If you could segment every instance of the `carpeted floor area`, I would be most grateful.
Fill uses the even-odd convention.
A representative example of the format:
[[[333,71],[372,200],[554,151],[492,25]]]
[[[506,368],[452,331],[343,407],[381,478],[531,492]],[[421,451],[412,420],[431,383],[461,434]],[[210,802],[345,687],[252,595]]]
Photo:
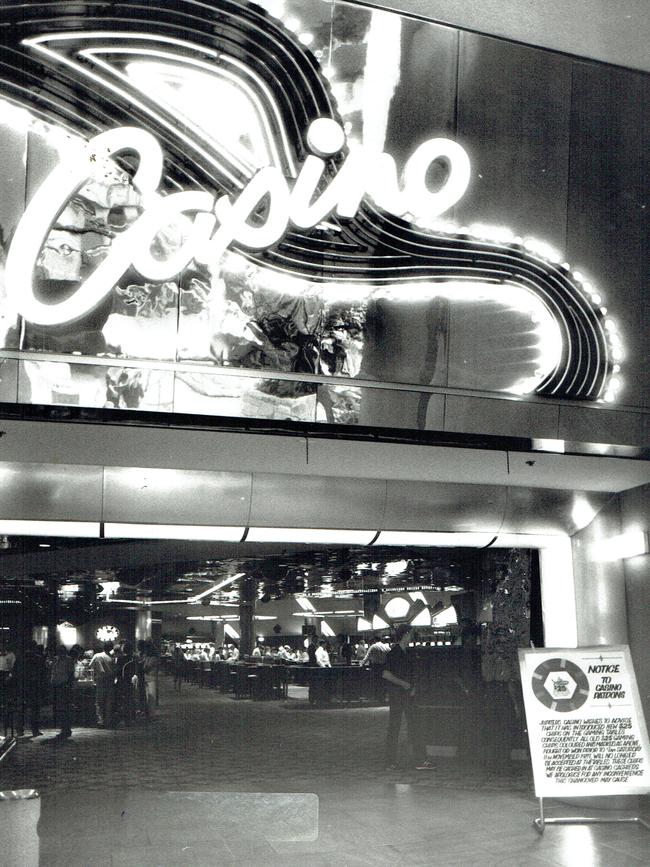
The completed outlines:
[[[650,864],[650,833],[639,826],[550,826],[541,839],[530,825],[538,811],[527,761],[488,766],[474,759],[435,758],[435,771],[384,770],[382,756],[387,714],[386,708],[317,709],[306,713],[290,703],[237,701],[212,691],[186,685],[178,696],[163,679],[159,717],[151,724],[116,730],[79,729],[70,741],[59,743],[43,738],[21,741],[6,767],[0,766],[0,790],[36,788],[41,795],[40,860],[42,867],[167,867],[174,865],[389,865],[548,865],[589,867]],[[570,805],[549,803],[549,812],[570,814]],[[33,867],[18,861],[5,867]]]

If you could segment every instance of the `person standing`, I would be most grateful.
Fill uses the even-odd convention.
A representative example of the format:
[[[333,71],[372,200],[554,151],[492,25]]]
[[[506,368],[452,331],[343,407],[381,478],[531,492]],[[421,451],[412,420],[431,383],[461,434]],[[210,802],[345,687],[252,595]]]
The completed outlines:
[[[159,658],[152,641],[146,641],[143,651],[142,668],[144,683],[145,701],[144,705],[145,715],[148,720],[155,718],[157,704],[158,674]]]
[[[390,645],[384,640],[377,635],[373,640],[364,657],[361,662],[362,666],[368,665],[370,667],[371,675],[373,696],[375,701],[381,704],[385,704],[386,690],[386,684],[383,678],[383,671],[385,666],[387,654],[390,649]]]
[[[50,681],[52,688],[54,719],[55,725],[60,725],[60,733],[55,736],[55,740],[64,740],[72,736],[71,721],[71,709],[74,681],[75,663],[73,658],[69,656],[64,645],[57,645],[56,654],[51,664],[50,675]]]
[[[358,662],[364,664],[364,660],[368,649],[368,645],[365,639],[361,638],[355,649],[355,657]]]
[[[0,645],[0,683],[3,684],[8,683],[13,676],[13,671],[16,660],[16,654],[4,645]]]
[[[331,668],[330,656],[326,648],[326,640],[321,639],[315,653],[317,667],[325,668]]]
[[[111,653],[113,649],[113,642],[105,642],[102,651],[95,653],[90,662],[89,667],[93,675],[95,685],[96,713],[98,729],[112,726],[113,718],[115,691],[115,661]]]
[[[387,655],[382,677],[388,684],[389,710],[389,722],[386,739],[385,752],[386,765],[390,770],[397,767],[398,746],[402,717],[406,718],[408,738],[415,767],[419,770],[434,768],[426,757],[426,747],[415,701],[414,670],[406,650],[412,635],[412,629],[407,623],[397,628],[394,643]]]
[[[185,667],[185,658],[179,645],[177,643],[174,647],[172,654],[173,679],[174,689],[177,693],[181,691],[182,684]]]
[[[116,702],[115,723],[122,721],[127,727],[135,722],[135,679],[136,669],[131,644],[126,640],[119,649],[115,657],[115,698]]]
[[[137,713],[146,717],[146,696],[144,670],[147,642],[142,639],[138,639],[136,646],[137,649],[134,657],[136,680],[136,701]],[[190,661],[189,651],[185,651],[185,660]]]
[[[33,739],[43,734],[40,730],[40,711],[45,691],[46,677],[46,668],[44,655],[39,652],[37,642],[31,641],[17,664],[17,674],[19,701],[18,706],[17,737],[24,737],[25,718],[28,717]]]
[[[342,661],[345,665],[351,665],[354,651],[353,647],[349,640],[349,636],[340,636],[339,654]]]

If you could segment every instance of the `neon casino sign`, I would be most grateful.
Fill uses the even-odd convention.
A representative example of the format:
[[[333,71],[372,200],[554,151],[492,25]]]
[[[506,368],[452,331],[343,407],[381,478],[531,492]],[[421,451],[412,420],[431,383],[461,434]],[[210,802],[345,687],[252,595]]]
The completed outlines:
[[[77,319],[96,308],[131,265],[147,280],[168,281],[192,262],[214,266],[233,243],[251,250],[266,250],[284,237],[290,224],[301,229],[311,229],[332,215],[354,218],[367,191],[376,202],[416,212],[424,208],[432,217],[442,213],[458,201],[468,185],[470,173],[469,159],[461,146],[449,139],[433,139],[421,144],[406,163],[404,190],[398,190],[393,162],[394,183],[388,192],[377,167],[387,163],[387,153],[374,158],[360,149],[348,153],[342,165],[323,190],[319,190],[327,169],[324,158],[340,152],[345,142],[344,130],[334,119],[320,118],[312,122],[306,135],[311,154],[304,160],[291,191],[279,168],[271,166],[260,169],[234,199],[224,194],[218,198],[206,191],[182,191],[163,196],[159,193],[163,167],[163,153],[157,140],[145,129],[118,127],[90,138],[82,154],[75,152],[63,158],[32,197],[18,225],[7,258],[5,277],[8,295],[18,313],[34,324],[57,325]],[[137,153],[139,165],[133,183],[141,197],[143,212],[112,246],[106,257],[72,296],[55,304],[42,302],[34,294],[33,275],[41,249],[59,212],[95,171],[98,164],[125,151]],[[169,257],[161,259],[152,254],[152,245],[157,233],[191,213],[195,214],[181,246]],[[425,181],[426,170],[439,156],[449,158],[452,167],[442,189],[429,193]],[[265,197],[269,203],[265,217],[255,225],[250,222]]]
[[[27,321],[47,328],[78,320],[98,306],[128,269],[134,268],[145,280],[166,281],[193,262],[217,269],[226,251],[231,250],[284,279],[293,277],[357,297],[387,297],[403,302],[429,296],[534,298],[552,325],[550,362],[519,387],[520,392],[567,398],[615,400],[622,349],[617,330],[597,291],[541,242],[487,227],[465,228],[440,223],[438,218],[463,196],[470,179],[469,159],[460,144],[440,137],[419,145],[407,162],[401,187],[390,155],[348,148],[331,93],[315,61],[295,37],[256,6],[223,3],[216,25],[203,5],[186,0],[182,5],[192,12],[194,27],[178,27],[173,3],[160,3],[160,20],[135,33],[128,3],[107,15],[98,10],[89,31],[65,30],[60,8],[45,36],[46,21],[40,13],[33,24],[25,18],[17,66],[13,45],[1,85],[8,98],[23,103],[21,76],[38,75],[46,95],[31,98],[29,109],[84,136],[86,145],[62,158],[31,199],[13,237],[6,263],[6,289],[13,308]],[[138,218],[114,239],[106,255],[72,294],[61,301],[41,300],[34,291],[33,272],[54,220],[100,163],[138,155],[132,182],[141,200]],[[220,96],[236,90],[254,121],[246,146],[228,134],[219,112],[220,103],[190,123],[180,101],[170,102],[170,95],[181,79],[202,87],[208,76],[218,82]],[[182,243],[167,258],[154,254],[151,243],[159,230],[174,220],[184,223]],[[429,167],[442,159],[449,165],[446,181],[434,193],[425,183]],[[65,88],[83,94],[83,108],[61,96]]]

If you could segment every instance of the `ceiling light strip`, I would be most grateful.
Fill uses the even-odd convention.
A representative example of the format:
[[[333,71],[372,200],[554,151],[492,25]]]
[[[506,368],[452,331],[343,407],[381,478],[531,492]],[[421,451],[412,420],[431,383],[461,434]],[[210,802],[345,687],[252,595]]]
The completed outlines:
[[[190,524],[184,525],[162,524],[149,524],[110,522],[104,522],[104,538],[139,539],[161,539],[203,541],[239,542],[243,540],[245,528],[240,526],[236,527],[226,526],[206,526]]]
[[[337,544],[368,545],[377,534],[375,530],[329,529],[315,528],[250,527],[248,533],[247,542],[314,544]]]
[[[0,520],[0,534],[5,535],[26,536],[100,538],[100,522],[76,521],[41,520],[10,520]]]

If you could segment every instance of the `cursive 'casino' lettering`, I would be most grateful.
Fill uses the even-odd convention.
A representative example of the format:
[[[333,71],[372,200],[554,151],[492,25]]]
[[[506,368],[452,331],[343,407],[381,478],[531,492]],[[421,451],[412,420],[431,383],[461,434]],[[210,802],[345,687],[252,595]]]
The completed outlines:
[[[147,130],[131,127],[118,127],[89,139],[82,159],[77,153],[62,161],[48,176],[29,203],[16,230],[7,258],[5,277],[8,297],[16,312],[32,323],[49,326],[76,320],[96,308],[131,265],[147,280],[164,281],[179,273],[191,260],[216,266],[226,249],[234,243],[253,250],[266,249],[282,238],[290,224],[308,230],[334,213],[342,217],[354,217],[366,192],[382,207],[394,213],[436,217],[460,199],[468,185],[470,173],[469,159],[460,144],[438,137],[418,146],[405,167],[403,190],[399,188],[394,160],[386,154],[369,155],[360,149],[349,152],[335,176],[323,186],[326,158],[339,152],[346,141],[342,129],[334,120],[322,118],[311,123],[307,138],[310,151],[291,190],[279,169],[269,166],[258,171],[236,197],[215,197],[204,191],[183,191],[163,196],[159,193],[164,158],[158,142]],[[98,159],[134,151],[140,160],[132,182],[141,196],[143,211],[130,227],[114,239],[105,258],[69,298],[50,304],[36,298],[32,274],[51,227],[67,202],[91,178]],[[189,225],[182,245],[164,260],[154,257],[150,249],[158,231],[181,218]],[[442,188],[434,192],[427,189],[426,174],[432,162],[440,157],[449,161],[450,172]],[[250,222],[263,199],[268,203],[263,222]]]

